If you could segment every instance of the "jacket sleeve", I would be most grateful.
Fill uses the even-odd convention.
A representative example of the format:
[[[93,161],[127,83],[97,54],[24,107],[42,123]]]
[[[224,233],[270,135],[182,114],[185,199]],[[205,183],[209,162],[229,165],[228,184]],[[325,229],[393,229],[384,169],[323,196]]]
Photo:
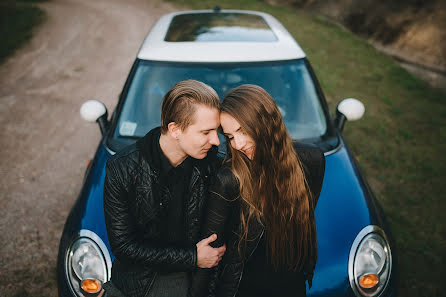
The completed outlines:
[[[226,166],[219,169],[209,189],[209,194],[205,218],[201,231],[203,239],[215,233],[217,237],[216,241],[212,242],[210,246],[217,247],[224,245],[227,239],[226,233],[233,230],[227,230],[228,222],[235,204],[238,198],[238,185],[230,169]],[[189,296],[198,297],[211,295],[215,289],[217,274],[220,267],[219,266],[209,269],[197,269],[193,277],[191,286],[189,292]]]
[[[129,209],[128,199],[130,190],[130,182],[124,180],[129,179],[129,175],[123,172],[122,166],[117,166],[109,160],[106,167],[106,174],[104,186],[104,200],[103,198],[105,220],[110,247],[115,257],[119,259],[133,264],[149,266],[157,270],[180,271],[191,270],[196,267],[196,246],[189,248],[182,248],[171,246],[164,246],[158,243],[144,243]]]

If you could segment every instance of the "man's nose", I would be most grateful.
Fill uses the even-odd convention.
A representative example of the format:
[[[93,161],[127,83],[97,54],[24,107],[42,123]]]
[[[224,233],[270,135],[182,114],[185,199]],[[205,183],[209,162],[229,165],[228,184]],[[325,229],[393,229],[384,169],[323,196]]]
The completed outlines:
[[[218,135],[216,131],[214,131],[210,133],[210,138],[209,143],[212,145],[218,146],[220,143],[220,139],[219,141]]]

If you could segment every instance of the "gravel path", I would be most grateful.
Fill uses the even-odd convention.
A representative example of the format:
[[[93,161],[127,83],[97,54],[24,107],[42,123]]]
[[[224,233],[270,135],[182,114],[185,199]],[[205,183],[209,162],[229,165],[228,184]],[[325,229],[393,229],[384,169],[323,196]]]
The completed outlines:
[[[159,0],[53,0],[40,5],[47,13],[48,19],[37,31],[30,43],[21,49],[0,68],[0,172],[0,296],[57,296],[56,263],[58,245],[65,219],[79,192],[86,163],[93,155],[100,138],[99,125],[84,123],[79,116],[80,105],[87,99],[99,99],[105,103],[109,110],[113,109],[137,51],[151,25],[163,14],[174,9]]]

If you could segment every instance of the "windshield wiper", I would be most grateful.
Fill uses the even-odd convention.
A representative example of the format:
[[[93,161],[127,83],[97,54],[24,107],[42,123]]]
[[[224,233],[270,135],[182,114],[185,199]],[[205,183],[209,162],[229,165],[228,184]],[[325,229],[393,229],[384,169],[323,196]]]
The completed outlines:
[[[132,139],[137,140],[143,137],[141,136],[132,136],[118,135],[118,138],[127,139]]]

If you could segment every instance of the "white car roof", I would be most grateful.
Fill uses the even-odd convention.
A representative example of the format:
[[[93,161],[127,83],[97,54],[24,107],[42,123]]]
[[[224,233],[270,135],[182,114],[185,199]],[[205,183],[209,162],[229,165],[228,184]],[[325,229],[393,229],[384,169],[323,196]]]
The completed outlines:
[[[216,13],[211,10],[197,10],[165,14],[154,25],[142,45],[137,55],[138,59],[157,61],[188,62],[250,62],[271,61],[288,60],[304,58],[305,54],[301,48],[290,34],[279,21],[269,14],[259,12],[242,10],[220,10],[221,14],[229,13],[252,16],[252,15],[261,17],[266,24],[272,32],[275,37],[274,41],[253,40],[217,41],[165,41],[170,26],[174,17],[195,14],[205,14]],[[251,28],[247,28],[247,32],[251,32]]]

